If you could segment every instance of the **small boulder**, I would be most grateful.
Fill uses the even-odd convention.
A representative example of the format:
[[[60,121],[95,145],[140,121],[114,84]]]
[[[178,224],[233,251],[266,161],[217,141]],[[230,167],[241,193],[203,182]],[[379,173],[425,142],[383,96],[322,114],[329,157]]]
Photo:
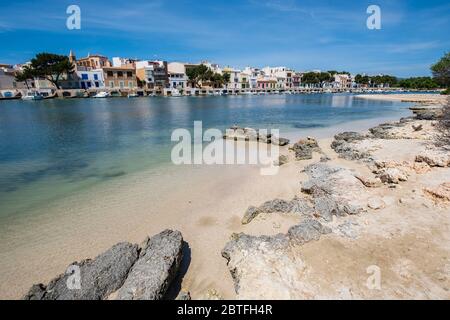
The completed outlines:
[[[242,217],[241,223],[245,225],[246,224],[250,223],[255,217],[261,213],[261,211],[259,208],[252,206],[250,206],[245,213],[243,219]]]
[[[179,231],[166,230],[148,239],[143,247],[139,258],[131,269],[125,282],[118,292],[118,300],[159,300],[163,298],[172,281],[175,277],[178,271],[182,258],[183,237]]]
[[[311,137],[307,137],[307,139],[302,139],[295,143],[291,148],[295,153],[296,160],[307,160],[312,159],[312,156],[313,152],[320,152],[321,150],[318,144],[317,140]]]
[[[138,246],[127,243],[119,243],[92,260],[83,260],[81,263],[75,262],[68,268],[68,272],[54,279],[46,286],[42,284],[34,285],[23,299],[27,300],[98,300],[105,299],[112,293],[119,289],[124,282],[130,269],[138,258]],[[71,282],[74,278],[79,271],[79,281]]]

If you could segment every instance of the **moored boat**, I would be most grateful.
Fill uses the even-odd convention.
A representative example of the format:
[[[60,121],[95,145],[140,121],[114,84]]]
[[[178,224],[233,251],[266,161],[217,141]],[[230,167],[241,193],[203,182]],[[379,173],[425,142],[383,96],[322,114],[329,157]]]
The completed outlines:
[[[39,92],[35,91],[27,91],[27,93],[26,94],[22,96],[22,100],[42,100],[44,98]]]
[[[104,91],[100,92],[93,96],[93,98],[106,98],[110,96],[111,95],[107,92]]]

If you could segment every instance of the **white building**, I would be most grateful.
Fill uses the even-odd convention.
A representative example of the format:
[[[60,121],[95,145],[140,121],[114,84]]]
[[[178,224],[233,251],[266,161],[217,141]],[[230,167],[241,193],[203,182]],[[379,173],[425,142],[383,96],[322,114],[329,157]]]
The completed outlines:
[[[160,88],[160,89],[168,87],[168,66],[166,61],[150,61],[147,60],[143,61],[135,61],[136,72],[137,78],[145,83],[145,87],[149,89]]]
[[[248,79],[248,81],[250,89],[256,89],[258,86],[258,78],[264,75],[261,69],[250,67],[246,67],[242,72],[242,74],[246,76]]]
[[[334,77],[334,81],[332,85],[334,88],[341,89],[352,88],[353,84],[353,80],[351,76],[347,74],[335,74]]]
[[[169,85],[171,89],[175,89],[182,90],[186,88],[187,86],[188,78],[186,75],[186,70],[185,63],[175,62],[170,62],[172,63],[168,63],[168,69]]]
[[[277,80],[277,86],[276,84],[277,89],[286,90],[286,89],[290,89],[294,87],[294,81],[293,79],[295,75],[295,73],[292,69],[282,66],[278,67],[266,67],[262,69],[262,70],[266,76],[276,78]]]
[[[138,61],[138,59],[125,58],[117,57],[113,57],[112,60],[112,66],[115,67],[135,67],[135,65]]]
[[[83,71],[76,71],[76,75],[78,79],[79,83],[79,88],[84,89],[100,89],[105,88],[105,83],[104,74],[102,69],[95,69],[97,70]]]
[[[231,90],[239,90],[243,88],[242,84],[246,74],[241,74],[241,70],[228,67],[227,67],[223,69],[223,73],[226,73],[230,74],[230,80],[228,84],[226,85],[226,89]]]

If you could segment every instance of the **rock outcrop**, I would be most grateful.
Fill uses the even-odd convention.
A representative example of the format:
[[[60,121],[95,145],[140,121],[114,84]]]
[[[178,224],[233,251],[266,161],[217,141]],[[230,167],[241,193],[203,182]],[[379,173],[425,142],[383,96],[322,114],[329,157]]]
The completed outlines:
[[[426,150],[422,152],[417,155],[415,161],[418,162],[422,162],[427,164],[431,167],[449,167],[450,165],[450,150],[447,150],[443,148],[438,148],[434,147]]]
[[[370,152],[359,147],[359,143],[369,137],[367,135],[354,132],[345,132],[335,135],[334,140],[331,145],[332,149],[342,158],[349,160],[353,160],[370,159],[371,155]]]
[[[418,119],[410,118],[403,118],[399,121],[381,124],[377,126],[370,129],[369,130],[373,138],[384,139],[411,139],[430,140],[434,138],[433,130],[430,130],[433,124],[432,121],[422,121]]]
[[[367,196],[363,185],[360,180],[356,178],[350,170],[343,168],[329,165],[325,163],[317,163],[306,167],[305,172],[309,175],[309,180],[302,184],[302,191],[311,195],[314,200],[315,206],[315,213],[327,221],[331,221],[334,215],[340,216],[357,214],[364,211],[367,203]]]
[[[231,241],[227,243],[221,255],[228,260],[227,264],[234,281],[235,289],[239,299],[294,299],[300,295],[303,287],[302,274],[304,270],[304,265],[299,254],[295,252],[297,247],[311,241],[317,240],[323,235],[332,231],[313,219],[308,219],[289,229],[288,234],[280,234],[273,236],[252,236],[244,234],[234,234]],[[261,288],[270,288],[270,290],[261,290]]]
[[[127,276],[130,269],[138,258],[138,246],[128,243],[120,243],[91,260],[86,260],[74,263],[67,269],[73,272],[60,275],[54,279],[47,285],[39,284],[32,287],[24,299],[29,300],[97,300],[106,298],[122,286]]]
[[[411,169],[411,165],[405,162],[389,161],[375,161],[375,168],[374,172],[377,176],[383,183],[396,184],[402,181],[407,181],[409,176],[409,170]]]
[[[248,224],[261,213],[280,213],[287,214],[291,213],[293,214],[312,215],[314,211],[312,207],[307,199],[298,197],[294,197],[292,200],[288,201],[280,199],[276,199],[267,201],[258,207],[250,206],[245,213],[241,221],[242,224]]]
[[[450,201],[450,182],[445,182],[436,187],[432,187],[424,188],[424,190],[425,194],[429,195],[434,201],[438,203],[440,202],[449,203]]]
[[[33,285],[23,299],[30,300],[100,300],[107,299],[114,293],[118,291],[118,299],[162,299],[178,270],[182,256],[182,249],[183,240],[180,232],[167,230],[146,240],[145,245],[140,249],[138,245],[127,243],[121,243],[117,244],[94,259],[75,262],[69,266],[68,271],[52,280],[47,285],[41,284]]]
[[[167,230],[151,238],[147,239],[146,243],[142,249],[139,258],[133,266],[118,293],[118,299],[123,300],[159,300],[163,298],[171,282],[175,277],[180,265],[182,257],[183,238],[179,231]]]
[[[237,141],[239,140],[246,141],[258,141],[264,143],[277,145],[281,146],[285,146],[289,144],[289,140],[285,138],[279,137],[270,133],[263,133],[253,128],[243,128],[236,126],[234,126],[227,130],[223,137],[225,139],[229,139]]]
[[[290,150],[294,151],[296,160],[307,160],[312,159],[313,153],[314,152],[321,152],[321,150],[318,144],[317,140],[311,137],[307,137],[306,139],[302,139],[300,140],[291,147]]]

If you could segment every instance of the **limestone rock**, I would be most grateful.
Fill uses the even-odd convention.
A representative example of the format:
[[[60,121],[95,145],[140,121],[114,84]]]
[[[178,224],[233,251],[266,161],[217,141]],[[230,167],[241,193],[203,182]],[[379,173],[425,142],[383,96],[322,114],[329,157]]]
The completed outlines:
[[[321,152],[321,150],[317,142],[317,140],[311,137],[307,137],[307,139],[302,139],[295,143],[291,148],[295,153],[296,160],[305,160],[312,159],[312,156],[313,152]]]
[[[307,219],[298,225],[291,227],[288,231],[288,236],[291,242],[302,245],[303,244],[315,240],[315,241],[319,240],[320,236],[323,234],[328,234],[332,232],[331,228],[326,227],[316,220],[312,219]]]
[[[163,298],[170,284],[178,271],[182,257],[183,238],[179,231],[166,230],[148,239],[144,248],[141,249],[141,253],[139,258],[131,269],[125,282],[118,292],[118,299],[123,300],[158,300]]]
[[[280,155],[277,161],[275,161],[275,165],[281,166],[289,162],[289,160],[288,156],[284,155]]]
[[[267,201],[258,207],[250,206],[245,213],[241,221],[242,224],[247,224],[251,222],[255,217],[261,213],[281,213],[288,214],[288,213],[304,215],[312,215],[314,211],[312,207],[309,203],[307,199],[302,198],[298,197],[294,197],[291,201],[288,201],[280,199],[276,199]]]
[[[76,262],[72,264],[70,269],[75,271],[73,274],[63,274],[53,280],[47,285],[39,284],[32,287],[24,299],[29,300],[94,300],[105,299],[107,296],[120,288],[124,282],[130,269],[138,258],[138,246],[127,243],[120,243],[91,260],[85,260],[80,263]],[[76,274],[76,269],[79,269],[80,281],[70,282]]]
[[[271,138],[271,143],[275,145],[284,146],[288,145],[290,141],[290,140],[285,138],[277,137],[273,135]]]
[[[381,180],[378,178],[374,178],[359,174],[355,174],[355,177],[359,180],[360,180],[363,185],[369,188],[376,188],[381,186],[382,184]]]
[[[355,132],[346,132],[335,135],[334,140],[331,145],[332,149],[342,158],[349,160],[370,160],[371,156],[370,152],[366,147],[362,147],[361,143],[369,138],[367,135]]]
[[[308,166],[305,170],[310,179],[302,184],[302,191],[312,196],[314,200],[315,208],[316,213],[326,221],[331,221],[333,215],[343,216],[349,214],[353,215],[363,212],[366,205],[364,200],[367,196],[363,186],[350,170],[334,166],[329,165],[325,163],[318,163]]]
[[[308,218],[297,226],[291,228],[287,234],[280,234],[273,236],[252,236],[244,234],[234,234],[232,240],[228,242],[222,252],[222,256],[227,259],[227,264],[233,278],[238,299],[298,299],[305,288],[301,278],[305,270],[305,266],[299,254],[295,248],[309,241],[318,240],[322,234],[332,232],[329,228],[324,227],[318,222]]]
[[[434,188],[425,188],[424,190],[425,194],[429,195],[430,196],[437,202],[449,202],[450,200],[450,182],[445,182]]]
[[[261,211],[259,208],[252,206],[250,206],[245,213],[244,216],[241,221],[242,224],[247,224],[251,222],[255,217],[261,213]]]
[[[383,183],[390,183],[397,184],[401,181],[405,181],[409,180],[407,174],[403,171],[397,168],[387,168],[380,171],[378,176]]]
[[[388,161],[375,161],[376,168],[374,171],[379,179],[384,183],[397,184],[402,181],[408,181],[409,171],[411,168],[411,164],[406,162]]]
[[[416,162],[422,162],[426,163],[431,167],[446,167],[450,166],[450,150],[446,150],[442,148],[432,148],[425,151],[424,151],[416,156]]]
[[[367,138],[367,135],[356,132],[342,132],[344,133],[340,133],[334,136],[334,139],[338,141],[352,142],[355,141],[363,140]]]

